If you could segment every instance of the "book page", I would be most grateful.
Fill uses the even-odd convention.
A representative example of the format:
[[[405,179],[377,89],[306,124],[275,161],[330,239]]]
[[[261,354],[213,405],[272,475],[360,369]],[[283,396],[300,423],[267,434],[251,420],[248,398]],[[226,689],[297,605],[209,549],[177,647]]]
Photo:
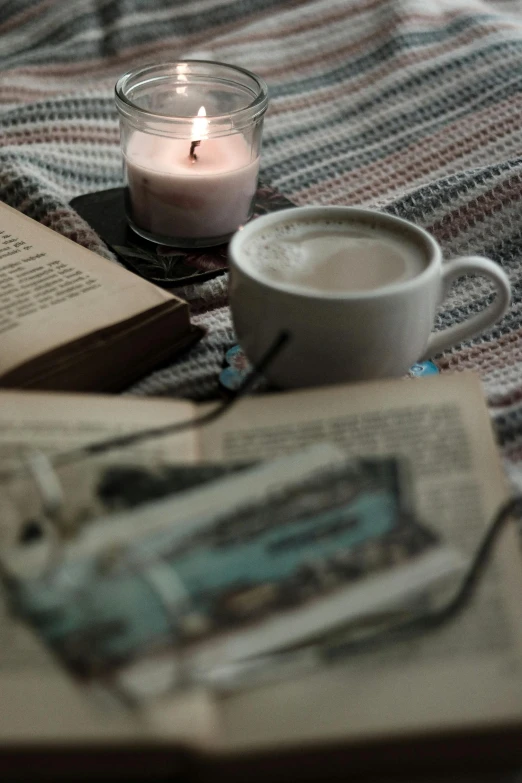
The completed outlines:
[[[190,402],[112,397],[100,395],[62,394],[0,391],[0,480],[3,490],[0,494],[0,543],[2,547],[10,546],[18,534],[21,520],[39,519],[42,515],[42,496],[30,468],[31,462],[38,453],[62,455],[77,447],[141,430],[191,420],[195,408]],[[109,469],[120,470],[119,483],[125,482],[133,491],[143,476],[125,475],[120,472],[135,466],[144,473],[166,463],[193,464],[198,461],[198,441],[191,428],[170,436],[153,439],[121,449],[112,449],[97,456],[68,459],[53,469],[62,499],[64,526],[60,532],[67,537],[74,534],[76,524],[108,513],[107,487],[104,496],[100,495],[98,483]],[[0,662],[3,649],[0,644]]]
[[[306,678],[264,687],[223,700],[223,730],[218,746],[229,749],[246,748],[268,744],[409,731],[506,719],[522,719],[522,620],[518,598],[522,585],[518,545],[514,530],[509,528],[474,600],[459,620],[426,637],[398,643],[374,653],[352,657]],[[429,379],[394,381],[321,389],[246,399],[237,405],[233,413],[201,431],[203,456],[208,459],[247,459],[268,457],[296,450],[311,442],[330,441],[356,456],[401,455],[409,461],[413,482],[413,502],[419,516],[468,559],[472,556],[492,515],[507,495],[478,378],[468,373]]]
[[[40,499],[34,484],[28,492],[28,479],[21,482],[27,506],[22,505],[23,493],[17,498],[20,504],[12,508],[12,488],[8,490],[4,480],[6,472],[20,466],[20,459],[37,450],[49,453],[59,453],[80,445],[144,428],[158,426],[191,418],[194,406],[182,401],[144,400],[103,396],[1,391],[0,396],[0,479],[4,487],[0,495],[1,533],[5,538],[10,522],[17,523],[26,508],[37,512]],[[60,669],[43,644],[26,625],[11,616],[2,595],[0,599],[0,703],[10,707],[1,711],[5,719],[0,720],[0,739],[62,738],[81,735],[81,726],[85,726],[85,737],[100,737],[106,729],[103,712],[86,704],[68,675]],[[126,450],[125,459],[143,464],[153,464],[162,461],[192,463],[197,459],[197,442],[191,430],[140,445]],[[81,463],[69,467],[75,483],[64,482],[65,503],[78,503],[86,494],[89,473]],[[112,457],[119,459],[116,451]]]
[[[20,460],[31,450],[42,450],[49,454],[57,454],[84,445],[125,434],[191,420],[196,406],[187,401],[152,398],[140,398],[128,396],[118,397],[108,395],[55,393],[0,390],[0,481],[5,473],[20,466]],[[197,460],[199,453],[199,443],[192,430],[188,429],[177,434],[148,440],[125,449],[125,456],[131,459],[141,458],[173,460],[191,463]]]
[[[2,706],[0,713],[0,746],[10,742],[17,743],[53,742],[63,747],[64,742],[76,741],[82,743],[95,741],[99,743],[128,739],[135,739],[142,734],[143,728],[132,715],[100,708],[57,664],[43,644],[28,628],[13,624],[0,607],[0,644],[10,643],[9,665],[3,659],[0,665],[0,698]],[[9,629],[8,637],[4,632],[4,627]]]
[[[112,326],[168,301],[176,302],[171,295],[36,222],[0,202],[0,336],[2,347],[0,354],[0,375],[52,348],[58,347],[96,330]]]
[[[237,403],[232,412],[200,431],[202,458],[209,460],[245,461],[268,458],[298,450],[312,443],[324,441],[340,446],[350,456],[359,457],[379,455],[401,456],[406,460],[412,475],[413,504],[421,517],[433,523],[460,548],[470,555],[477,543],[477,515],[483,527],[506,493],[479,382],[474,375],[468,373],[451,376],[333,387],[249,398]]]

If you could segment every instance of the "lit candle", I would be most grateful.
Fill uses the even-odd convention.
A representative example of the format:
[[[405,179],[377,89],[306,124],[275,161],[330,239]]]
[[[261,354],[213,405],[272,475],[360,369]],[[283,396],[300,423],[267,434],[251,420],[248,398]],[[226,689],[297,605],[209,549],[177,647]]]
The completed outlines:
[[[244,69],[222,63],[201,61],[183,61],[147,66],[124,74],[116,83],[116,105],[120,114],[121,142],[127,182],[127,215],[130,226],[143,237],[162,244],[186,247],[204,247],[226,241],[251,215],[256,190],[263,120],[268,103],[267,88],[262,79]]]
[[[160,237],[203,238],[227,237],[248,219],[256,190],[259,158],[251,159],[250,148],[241,133],[208,139],[208,122],[202,107],[193,122],[191,140],[172,138],[134,131],[125,150],[131,217],[137,227]]]

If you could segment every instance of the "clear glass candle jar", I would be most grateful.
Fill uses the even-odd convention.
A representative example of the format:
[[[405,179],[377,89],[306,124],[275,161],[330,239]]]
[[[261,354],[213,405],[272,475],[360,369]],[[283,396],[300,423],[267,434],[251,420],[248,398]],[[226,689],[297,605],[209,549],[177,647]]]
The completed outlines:
[[[180,247],[206,247],[223,243],[251,217],[257,185],[263,120],[268,104],[267,86],[262,79],[242,68],[210,61],[187,60],[175,63],[153,65],[125,73],[116,84],[116,103],[120,117],[121,143],[124,165],[127,219],[133,230],[143,237],[157,243]]]

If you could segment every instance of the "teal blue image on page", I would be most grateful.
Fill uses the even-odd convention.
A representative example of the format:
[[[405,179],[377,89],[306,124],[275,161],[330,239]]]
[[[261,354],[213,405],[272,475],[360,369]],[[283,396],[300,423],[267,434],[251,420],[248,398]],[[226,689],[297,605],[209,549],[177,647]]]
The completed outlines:
[[[18,584],[15,597],[20,611],[76,673],[87,675],[107,671],[148,651],[193,644],[256,623],[260,617],[284,613],[384,569],[417,556],[438,541],[435,535],[416,522],[403,504],[395,459],[343,463],[304,484],[285,485],[262,503],[245,503],[224,516],[217,512],[205,528],[180,540],[168,527],[131,545],[120,560],[93,556],[59,565],[43,578]]]

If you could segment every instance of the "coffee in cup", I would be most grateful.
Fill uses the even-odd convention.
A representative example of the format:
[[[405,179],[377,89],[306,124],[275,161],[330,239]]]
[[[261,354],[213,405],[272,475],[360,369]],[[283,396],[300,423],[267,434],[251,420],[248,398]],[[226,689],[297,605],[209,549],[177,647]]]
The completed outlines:
[[[275,284],[286,284],[310,293],[348,292],[371,290],[397,282],[407,280],[420,274],[426,268],[426,259],[423,250],[390,230],[364,222],[317,220],[293,221],[269,226],[253,235],[243,250],[243,262],[260,276]]]
[[[258,218],[235,234],[230,245],[230,305],[239,342],[252,363],[256,363],[283,330],[290,334],[288,343],[266,373],[271,381],[280,387],[296,387],[402,375],[417,361],[483,331],[501,317],[508,308],[511,294],[509,282],[501,268],[490,260],[478,257],[460,258],[443,263],[440,247],[430,234],[410,222],[372,210],[344,207],[306,207],[285,210]],[[492,303],[483,311],[443,331],[431,334],[437,309],[452,281],[465,274],[479,274],[494,282],[497,293]]]

